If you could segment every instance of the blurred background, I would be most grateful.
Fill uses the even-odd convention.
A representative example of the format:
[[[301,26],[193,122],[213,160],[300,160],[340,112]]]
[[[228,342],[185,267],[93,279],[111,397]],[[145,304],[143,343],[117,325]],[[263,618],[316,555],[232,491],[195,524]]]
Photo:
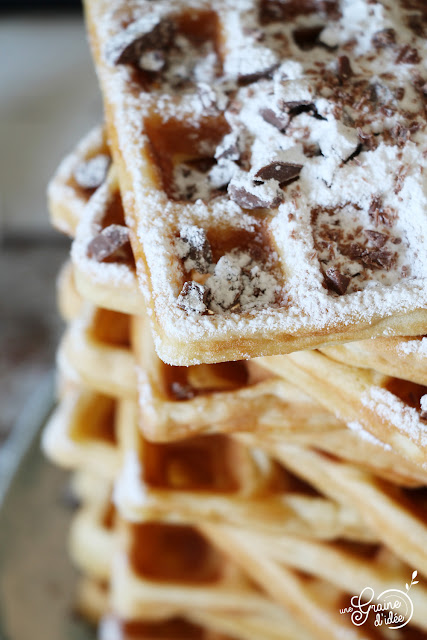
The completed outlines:
[[[60,160],[91,127],[100,121],[102,112],[101,101],[86,39],[80,3],[69,0],[33,0],[25,2],[0,0],[0,163],[0,445],[16,420],[27,398],[33,393],[42,377],[53,367],[55,350],[62,326],[55,307],[55,279],[61,264],[66,260],[70,241],[50,228],[46,202],[46,185]]]

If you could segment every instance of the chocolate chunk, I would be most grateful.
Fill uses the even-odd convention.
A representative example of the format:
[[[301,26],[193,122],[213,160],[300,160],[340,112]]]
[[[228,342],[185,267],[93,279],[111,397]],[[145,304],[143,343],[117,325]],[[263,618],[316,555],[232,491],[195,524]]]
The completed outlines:
[[[315,105],[310,101],[285,101],[281,100],[279,105],[291,118],[301,114],[302,113],[307,113],[313,116],[319,117]]]
[[[133,64],[138,63],[142,55],[148,50],[152,49],[156,51],[166,47],[170,42],[173,36],[175,29],[174,23],[169,19],[147,13],[143,18],[132,23],[124,30],[111,39],[106,52],[106,57],[109,63],[114,65],[125,64]]]
[[[301,50],[310,50],[319,44],[319,34],[324,30],[324,25],[316,25],[318,26],[306,27],[301,27],[294,30],[292,34],[295,42]]]
[[[100,154],[78,164],[74,171],[74,177],[78,185],[83,188],[89,190],[96,189],[105,181],[111,162],[111,158],[105,154]]]
[[[205,230],[192,224],[192,226],[183,227],[180,232],[179,249],[180,257],[185,260],[185,268],[189,271],[194,269],[201,273],[207,273],[213,260],[211,247]]]
[[[176,399],[181,400],[187,400],[192,398],[196,395],[194,391],[190,385],[186,385],[176,381],[171,383],[171,391],[173,395]]]
[[[416,48],[410,46],[410,45],[406,44],[399,47],[398,52],[396,59],[396,63],[409,64],[417,64],[421,62],[420,56]]]
[[[208,296],[206,288],[202,285],[194,281],[185,282],[177,300],[177,306],[187,312],[194,312],[200,314],[206,313],[207,308],[207,298]]]
[[[129,232],[126,226],[115,224],[111,224],[100,232],[89,244],[87,248],[87,252],[89,257],[101,262],[112,256],[125,247],[129,242]]]
[[[373,269],[383,269],[388,270],[392,267],[396,260],[396,255],[387,250],[373,250],[365,249],[361,257],[363,264],[367,267]]]
[[[372,44],[377,48],[384,48],[392,46],[396,43],[396,31],[392,28],[388,28],[375,32],[372,38]]]
[[[337,75],[341,83],[354,75],[350,62],[349,58],[344,55],[338,57],[337,64]]]
[[[326,271],[325,276],[326,283],[329,289],[331,289],[339,295],[345,294],[349,285],[351,278],[342,274],[337,268],[331,267]]]
[[[284,196],[279,191],[270,200],[257,195],[249,191],[243,187],[238,187],[232,184],[228,185],[228,193],[231,199],[243,208],[247,209],[268,208],[276,208],[283,200]]]
[[[382,233],[372,230],[365,230],[365,233],[369,240],[375,247],[379,249],[383,247],[387,241],[388,240],[388,236]]]
[[[382,199],[379,195],[372,198],[369,210],[369,214],[372,220],[373,219],[376,226],[380,223],[385,225],[391,227],[396,216],[395,212],[389,207],[384,207]]]
[[[279,64],[275,62],[275,64],[269,66],[263,69],[249,73],[241,74],[237,77],[240,85],[245,85],[253,83],[266,78],[271,78],[274,71],[278,68]]]
[[[280,183],[288,182],[298,177],[302,168],[302,165],[277,161],[263,167],[255,174],[255,178],[259,178],[261,181],[265,181],[273,179]]]
[[[279,131],[284,132],[289,124],[291,118],[286,114],[277,114],[273,109],[267,108],[262,108],[259,112],[263,119],[270,124],[277,128]]]

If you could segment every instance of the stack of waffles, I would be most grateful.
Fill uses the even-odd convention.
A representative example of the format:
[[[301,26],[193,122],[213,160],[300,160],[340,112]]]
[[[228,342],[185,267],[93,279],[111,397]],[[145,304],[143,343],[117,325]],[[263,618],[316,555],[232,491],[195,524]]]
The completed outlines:
[[[427,215],[427,43],[427,13],[425,0],[87,0],[86,11],[92,50],[104,100],[106,124],[88,134],[61,164],[48,189],[53,225],[73,237],[71,258],[59,277],[59,307],[68,325],[58,353],[59,405],[45,430],[44,449],[56,463],[73,470],[73,489],[81,504],[72,524],[69,549],[82,577],[77,598],[80,611],[98,623],[102,640],[147,639],[321,640],[427,638],[427,337]],[[396,611],[404,620],[391,622],[386,604],[391,593]],[[370,602],[381,608],[364,615]]]

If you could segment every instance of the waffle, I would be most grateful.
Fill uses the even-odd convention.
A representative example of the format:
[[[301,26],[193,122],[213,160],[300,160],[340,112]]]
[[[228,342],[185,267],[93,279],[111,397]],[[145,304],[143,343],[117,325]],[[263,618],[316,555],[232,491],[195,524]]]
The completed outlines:
[[[48,186],[48,205],[53,226],[70,236],[74,236],[77,227],[84,207],[96,190],[106,179],[108,168],[111,162],[111,157],[108,149],[105,130],[101,127],[96,127],[83,138],[72,152],[63,159]]]
[[[108,610],[109,602],[109,591],[108,586],[95,580],[87,576],[82,576],[78,582],[75,596],[74,607],[75,612],[93,625],[97,625]]]
[[[182,365],[240,359],[383,335],[421,335],[426,325],[426,268],[422,257],[426,225],[423,180],[423,141],[425,120],[420,63],[425,51],[425,41],[412,30],[399,28],[410,20],[404,5],[386,2],[367,31],[363,16],[370,10],[367,0],[356,18],[343,2],[281,6],[279,2],[247,0],[236,5],[225,2],[184,1],[149,3],[100,0],[86,3],[87,20],[95,62],[102,89],[112,153],[117,169],[142,291],[150,310],[157,351],[165,362]],[[394,29],[388,43],[380,38],[385,28]],[[378,105],[390,115],[378,120]],[[313,38],[313,25],[325,27]]]
[[[57,303],[61,316],[66,322],[70,322],[78,316],[81,311],[83,304],[81,296],[77,291],[74,279],[74,272],[73,267],[70,261],[67,261],[62,267],[58,275],[57,282]]]
[[[272,544],[267,537],[229,527],[217,526],[203,527],[205,534],[235,560],[275,600],[288,606],[297,620],[319,640],[368,638],[372,639],[389,638],[388,631],[365,624],[361,627],[345,625],[349,619],[339,615],[340,609],[350,604],[350,595],[359,593],[369,584],[377,594],[387,589],[397,589],[396,585],[404,586],[412,572],[411,568],[400,563],[388,552],[380,547],[372,548],[354,545],[350,549],[336,543],[328,546],[296,539],[288,539]],[[424,637],[427,621],[425,614],[427,593],[425,580],[420,582],[420,591],[410,593],[414,603],[414,615],[409,626],[404,629],[404,638],[415,639]],[[302,572],[295,573],[291,567]]]
[[[106,479],[113,480],[120,467],[120,460],[116,436],[116,424],[119,419],[118,413],[121,408],[112,397],[77,388],[69,389],[50,418],[44,430],[42,438],[42,446],[45,454],[57,464],[69,469],[83,469],[88,468]]]
[[[402,338],[380,338],[373,340],[360,341],[326,348],[321,350],[325,355],[340,362],[363,368],[374,369],[386,375],[427,386],[427,337],[420,336],[413,338],[408,337]]]
[[[132,314],[144,313],[145,307],[142,295],[137,286],[134,258],[128,239],[128,231],[125,225],[122,203],[114,166],[112,166],[104,183],[98,188],[82,211],[81,218],[76,230],[71,252],[71,256],[74,267],[74,276],[77,289],[84,298],[101,307]],[[113,242],[111,247],[111,236],[107,235],[112,231],[119,235],[118,246]]]
[[[153,443],[145,440],[137,429],[132,414],[136,409],[127,401],[127,409],[122,410],[121,438],[123,466],[115,484],[114,501],[122,517],[128,521],[137,522],[160,518],[179,523],[224,522],[252,530],[264,530],[279,536],[288,533],[322,539],[340,538],[372,541],[372,536],[350,506],[340,505],[315,492],[255,446],[250,447],[226,435],[207,435],[190,438],[174,443]]]
[[[357,431],[361,437],[375,438],[413,462],[422,465],[426,463],[427,440],[423,404],[423,398],[427,392],[427,387],[382,374],[370,369],[363,369],[337,362],[316,351],[305,351],[264,360],[263,364],[276,373],[283,376],[307,391],[318,401],[348,423],[349,427]]]
[[[406,564],[416,567],[422,574],[427,575],[427,556],[426,551],[427,531],[425,517],[426,496],[424,487],[417,489],[406,489],[387,484],[377,479],[374,475],[348,463],[343,462],[310,449],[281,443],[270,450],[271,454],[299,477],[313,486],[324,495],[342,504],[351,504],[359,513],[369,530],[375,534],[381,542]]]
[[[59,363],[67,362],[66,368],[71,366],[76,374],[81,384],[106,395],[111,395],[117,397],[136,397],[137,385],[135,370],[135,361],[131,349],[131,326],[132,318],[128,315],[101,308],[96,309],[87,303],[78,316],[69,326],[61,342],[59,350]]]
[[[142,429],[149,439],[163,441],[214,431],[256,431],[284,433],[298,429],[317,431],[337,427],[338,422],[329,412],[324,410],[307,395],[297,390],[294,385],[287,383],[254,362],[244,361],[204,365],[194,365],[187,368],[170,366],[162,362],[156,353],[147,319],[139,316],[133,322],[133,344],[137,365],[138,387]]]

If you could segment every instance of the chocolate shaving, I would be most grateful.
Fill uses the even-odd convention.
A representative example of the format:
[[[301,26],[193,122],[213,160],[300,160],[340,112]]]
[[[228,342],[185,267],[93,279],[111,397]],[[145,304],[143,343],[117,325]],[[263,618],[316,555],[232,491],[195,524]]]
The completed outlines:
[[[417,64],[421,62],[420,56],[416,48],[410,46],[410,45],[406,44],[399,47],[398,52],[396,59],[396,63],[409,64]]]
[[[207,309],[207,304],[208,292],[204,286],[194,281],[185,282],[177,300],[177,306],[181,309],[187,312],[193,312],[201,314],[205,313]]]
[[[166,18],[156,17],[151,14],[147,14],[144,18],[130,24],[126,30],[119,33],[110,41],[106,54],[107,59],[110,63],[115,65],[124,64],[134,64],[138,63],[142,55],[147,51],[151,49],[157,51],[168,46],[171,40],[175,31],[175,25],[172,20]]]
[[[344,295],[346,292],[349,284],[351,280],[351,278],[342,274],[337,268],[331,267],[326,271],[325,276],[325,280],[328,288],[332,290],[339,295]]]
[[[129,242],[129,232],[126,226],[115,224],[111,224],[100,232],[96,237],[92,239],[87,248],[87,253],[89,257],[101,262],[112,256],[120,251],[125,249]]]
[[[302,165],[283,162],[279,161],[277,162],[273,162],[263,167],[255,174],[255,178],[258,178],[262,181],[275,180],[281,184],[282,183],[288,182],[298,177],[302,169]]]
[[[339,79],[341,83],[348,79],[354,75],[350,62],[349,58],[344,55],[338,57],[337,64],[337,74]]]
[[[278,129],[279,131],[284,132],[289,124],[290,120],[290,116],[283,114],[277,114],[273,109],[267,108],[262,108],[259,112],[263,119],[270,124]]]
[[[209,268],[213,261],[212,250],[205,230],[199,227],[192,226],[182,228],[180,234],[181,250],[181,256],[184,260],[190,262],[186,266],[188,270],[195,269],[200,273],[208,273]]]
[[[243,187],[238,187],[232,184],[228,185],[228,193],[231,199],[243,208],[247,209],[268,208],[275,208],[283,201],[284,197],[283,193],[277,192],[275,196],[269,200],[264,199],[251,192],[250,192]]]
[[[377,146],[377,142],[376,138],[373,134],[365,132],[359,127],[357,130],[358,137],[364,147],[369,150],[374,150]]]
[[[369,240],[374,246],[374,247],[379,249],[383,247],[387,241],[388,240],[388,236],[382,233],[372,230],[365,230],[365,233]]]
[[[371,218],[374,222],[377,227],[379,223],[381,223],[389,227],[391,227],[396,216],[396,215],[390,207],[384,207],[382,199],[379,195],[372,198],[369,210],[369,214]]]
[[[245,74],[240,74],[238,77],[238,81],[240,85],[245,85],[253,83],[266,78],[271,78],[274,71],[278,68],[279,64],[275,62],[275,64],[269,66],[264,69],[260,69],[260,70]]]
[[[394,264],[396,260],[396,255],[387,250],[375,250],[365,249],[361,255],[361,259],[364,265],[369,268],[374,269],[382,269],[389,270]]]
[[[388,29],[381,30],[375,33],[372,38],[372,44],[377,48],[384,48],[392,46],[396,43],[396,31],[392,28],[386,28]]]

